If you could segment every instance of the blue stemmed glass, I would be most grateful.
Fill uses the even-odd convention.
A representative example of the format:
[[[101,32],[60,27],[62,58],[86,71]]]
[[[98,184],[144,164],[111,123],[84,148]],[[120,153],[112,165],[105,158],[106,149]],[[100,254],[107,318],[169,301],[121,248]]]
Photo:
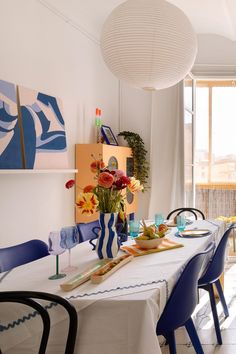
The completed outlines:
[[[48,241],[49,243],[49,248],[48,250],[51,255],[55,255],[56,257],[56,274],[53,275],[48,278],[48,279],[53,280],[62,278],[66,276],[66,274],[60,273],[59,272],[59,255],[65,252],[65,249],[61,247],[61,236],[60,231],[53,231],[51,232],[50,232]]]
[[[69,254],[68,261],[68,266],[61,271],[66,272],[71,272],[79,268],[71,265],[71,248],[75,247],[79,242],[79,238],[78,231],[76,226],[72,226],[70,227],[65,227],[61,229],[61,247],[68,250]]]

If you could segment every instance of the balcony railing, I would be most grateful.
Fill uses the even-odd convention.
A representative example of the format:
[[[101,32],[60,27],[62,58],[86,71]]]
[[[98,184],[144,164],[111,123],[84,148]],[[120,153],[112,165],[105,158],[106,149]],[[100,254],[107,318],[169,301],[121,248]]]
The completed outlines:
[[[206,218],[216,218],[220,216],[227,216],[227,217],[231,216],[236,215],[236,183],[204,183],[200,184],[196,184],[196,207],[204,212]]]

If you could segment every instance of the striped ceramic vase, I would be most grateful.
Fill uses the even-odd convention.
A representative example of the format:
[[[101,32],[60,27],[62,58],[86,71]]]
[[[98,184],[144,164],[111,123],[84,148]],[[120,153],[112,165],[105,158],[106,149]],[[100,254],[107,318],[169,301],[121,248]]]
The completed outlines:
[[[117,213],[100,213],[99,219],[101,230],[99,234],[98,239],[96,245],[96,250],[99,258],[101,259],[112,258],[116,257],[117,254],[119,250],[119,243],[115,225],[116,225]]]

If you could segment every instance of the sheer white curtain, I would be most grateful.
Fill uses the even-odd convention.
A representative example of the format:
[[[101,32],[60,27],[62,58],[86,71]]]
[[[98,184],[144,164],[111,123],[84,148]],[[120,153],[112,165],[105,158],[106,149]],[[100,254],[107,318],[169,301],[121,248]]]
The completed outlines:
[[[149,212],[149,218],[152,218],[156,212],[162,212],[165,218],[172,209],[179,207],[184,206],[184,127],[183,116],[184,112],[183,99],[183,82],[164,90],[153,92],[152,101],[151,126],[151,145],[150,153],[151,169],[150,173],[151,181]]]

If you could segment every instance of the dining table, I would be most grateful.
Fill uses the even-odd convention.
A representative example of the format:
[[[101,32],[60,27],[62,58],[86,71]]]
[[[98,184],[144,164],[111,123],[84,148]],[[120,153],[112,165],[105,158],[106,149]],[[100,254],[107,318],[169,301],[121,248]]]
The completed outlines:
[[[41,291],[56,294],[65,298],[73,304],[78,314],[78,329],[76,342],[75,353],[80,354],[161,354],[161,338],[156,336],[156,325],[174,286],[189,259],[199,252],[205,249],[210,242],[218,244],[225,231],[225,223],[219,220],[208,219],[210,220],[194,220],[185,229],[206,229],[210,231],[201,237],[183,237],[177,233],[177,227],[170,227],[165,237],[173,244],[177,243],[179,247],[135,257],[99,284],[94,284],[90,280],[69,291],[63,291],[59,285],[75,275],[91,268],[98,260],[97,252],[93,251],[88,241],[79,244],[71,250],[71,263],[79,268],[75,271],[67,274],[66,278],[54,280],[48,279],[55,271],[55,256],[51,255],[15,268],[8,272],[0,274],[0,291],[28,290],[35,291]],[[41,317],[30,308],[22,304],[6,303],[0,303],[0,348],[3,354],[32,354],[38,352],[42,329]],[[64,353],[65,344],[68,328],[68,320],[66,311],[58,305],[51,303],[45,302],[51,319],[51,329],[47,353],[57,354]],[[67,257],[65,252],[60,257],[60,268],[66,267]],[[129,238],[122,246],[131,245],[136,242]],[[118,256],[125,253],[120,249]]]

